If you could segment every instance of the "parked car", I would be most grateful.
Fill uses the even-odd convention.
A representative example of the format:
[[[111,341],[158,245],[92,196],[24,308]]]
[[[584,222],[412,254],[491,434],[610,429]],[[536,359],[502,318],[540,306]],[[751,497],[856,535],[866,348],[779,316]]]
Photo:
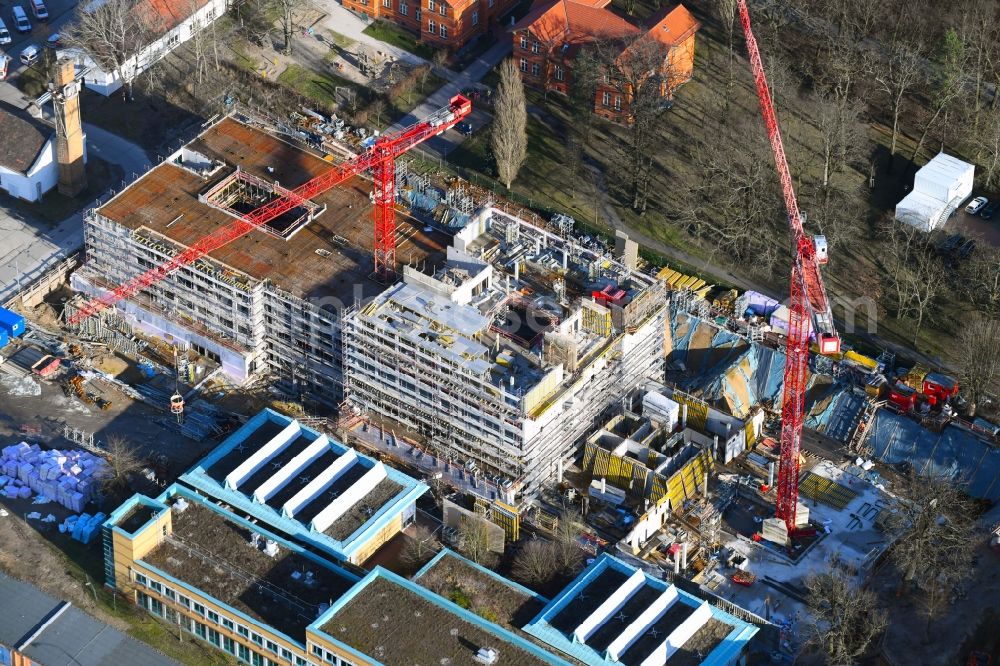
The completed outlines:
[[[0,53],[0,81],[4,80],[7,76],[9,65],[12,59],[8,56],[4,54]]]
[[[0,19],[0,45],[10,44],[13,41],[8,30],[2,19]]]
[[[29,66],[33,65],[37,61],[38,61],[41,54],[41,49],[36,45],[30,44],[22,50],[19,57],[22,64]]]
[[[967,240],[959,249],[957,252],[957,257],[960,259],[967,259],[976,248],[976,244],[974,240]]]
[[[980,212],[980,216],[984,219],[988,220],[992,218],[1000,206],[1000,201],[994,200],[986,205]]]
[[[988,198],[980,196],[972,200],[967,206],[965,212],[971,215],[975,215],[989,203]]]
[[[461,134],[466,136],[470,136],[473,132],[473,128],[471,124],[467,122],[460,122],[455,125],[455,129]]]
[[[48,22],[49,14],[43,0],[29,0],[31,11],[35,19],[41,22]]]
[[[31,24],[25,11],[20,5],[14,5],[11,10],[11,15],[15,29],[22,34],[31,32],[32,28]]]

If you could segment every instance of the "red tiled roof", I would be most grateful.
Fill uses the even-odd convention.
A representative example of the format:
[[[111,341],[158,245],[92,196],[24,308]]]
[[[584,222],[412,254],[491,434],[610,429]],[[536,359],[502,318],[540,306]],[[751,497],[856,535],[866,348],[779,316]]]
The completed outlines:
[[[179,25],[193,14],[203,8],[210,0],[137,0],[134,10],[142,15],[148,27],[157,34],[165,34]]]
[[[649,27],[649,34],[662,43],[668,46],[675,46],[681,43],[700,28],[700,24],[683,5],[679,4],[672,8],[662,10],[653,15],[647,23]]]
[[[534,36],[550,45],[567,44],[578,44],[603,38],[620,37],[639,33],[639,29],[617,14],[603,7],[608,3],[598,4],[603,0],[584,0],[587,4],[573,0],[538,0],[527,15],[514,26],[513,30],[529,29]]]

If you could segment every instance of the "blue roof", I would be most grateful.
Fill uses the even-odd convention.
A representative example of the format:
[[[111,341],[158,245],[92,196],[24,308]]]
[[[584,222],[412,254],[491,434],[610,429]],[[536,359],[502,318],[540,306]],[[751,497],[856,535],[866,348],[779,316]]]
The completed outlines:
[[[550,624],[561,611],[584,600],[584,592],[595,580],[607,571],[617,572],[625,579],[635,576],[639,570],[604,552],[558,595],[525,627],[524,631],[557,649],[590,666],[613,666],[624,662],[614,660],[604,651],[599,651]],[[681,603],[691,608],[691,613],[704,604],[711,613],[711,618],[731,626],[732,630],[714,648],[701,663],[705,666],[724,666],[735,662],[749,641],[758,631],[757,627],[713,606],[709,605],[702,599],[642,572],[644,579],[632,595],[644,587],[649,587],[656,593],[662,593],[673,587],[678,596],[674,604]],[[633,640],[632,645],[650,633],[644,628]],[[606,599],[595,598],[590,604],[603,603]],[[666,640],[668,635],[663,635],[656,640]],[[614,612],[624,607],[620,605]]]
[[[1000,449],[965,429],[950,424],[939,433],[930,431],[911,418],[885,409],[879,409],[869,430],[867,441],[877,459],[890,464],[909,463],[917,473],[946,475],[954,479],[955,483],[963,485],[972,497],[996,501],[1000,498]]]
[[[252,418],[180,478],[182,482],[243,511],[302,542],[312,544],[339,559],[350,559],[372,537],[429,489],[426,484],[390,467],[385,467],[386,477],[403,488],[394,497],[380,506],[365,522],[346,538],[338,540],[293,517],[288,517],[280,510],[216,479],[208,473],[214,465],[233,452],[241,453],[240,447],[264,427],[283,428],[295,423],[294,419],[266,408]],[[329,449],[323,449],[338,457],[355,451],[344,444],[298,423],[299,430],[295,433],[307,444],[326,436]],[[358,463],[367,470],[382,464],[358,452]],[[281,435],[265,440],[246,452],[247,458]]]

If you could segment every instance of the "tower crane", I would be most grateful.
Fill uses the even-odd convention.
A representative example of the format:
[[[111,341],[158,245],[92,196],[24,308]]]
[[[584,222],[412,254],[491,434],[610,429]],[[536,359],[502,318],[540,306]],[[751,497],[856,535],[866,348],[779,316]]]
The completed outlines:
[[[779,472],[777,486],[776,517],[784,522],[790,534],[796,530],[796,511],[798,496],[799,456],[803,428],[810,336],[814,331],[820,354],[837,355],[840,350],[840,339],[836,331],[830,305],[820,272],[820,266],[827,263],[827,245],[824,236],[808,237],[803,230],[804,216],[799,210],[771,95],[756,39],[753,34],[746,0],[737,0],[738,11],[744,34],[762,115],[778,172],[788,219],[793,252],[790,291],[789,316],[783,384]]]
[[[378,137],[372,146],[351,160],[336,165],[298,187],[205,236],[171,259],[120,285],[113,290],[85,304],[68,318],[69,323],[76,324],[164,279],[173,272],[226,245],[350,178],[371,169],[374,177],[374,253],[375,275],[382,280],[388,280],[395,273],[395,159],[418,144],[449,129],[471,113],[473,103],[463,95],[455,95],[448,105],[424,119],[396,132]]]

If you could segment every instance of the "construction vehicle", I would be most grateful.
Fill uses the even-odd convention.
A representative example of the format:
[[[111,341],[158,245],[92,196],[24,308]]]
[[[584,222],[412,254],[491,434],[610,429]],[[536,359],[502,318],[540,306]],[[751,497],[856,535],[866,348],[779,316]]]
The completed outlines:
[[[758,46],[753,32],[746,0],[737,0],[738,8],[762,115],[781,184],[794,252],[792,266],[786,347],[786,362],[783,380],[783,398],[781,420],[781,447],[777,488],[776,517],[785,522],[789,534],[795,533],[798,494],[799,456],[803,428],[810,336],[814,332],[821,355],[840,355],[840,339],[836,331],[830,305],[819,269],[828,262],[826,238],[819,236],[809,239],[804,230],[805,216],[799,209],[771,95]]]
[[[472,102],[459,94],[451,99],[448,106],[435,112],[425,119],[399,131],[381,135],[363,152],[352,159],[333,166],[327,171],[195,242],[172,258],[85,304],[67,319],[69,324],[76,325],[90,317],[162,280],[175,271],[245,235],[318,195],[370,169],[374,177],[374,254],[375,276],[382,282],[389,282],[396,273],[395,198],[395,160],[409,149],[449,129],[469,115],[472,109]]]

